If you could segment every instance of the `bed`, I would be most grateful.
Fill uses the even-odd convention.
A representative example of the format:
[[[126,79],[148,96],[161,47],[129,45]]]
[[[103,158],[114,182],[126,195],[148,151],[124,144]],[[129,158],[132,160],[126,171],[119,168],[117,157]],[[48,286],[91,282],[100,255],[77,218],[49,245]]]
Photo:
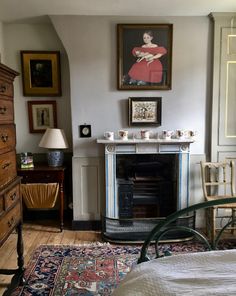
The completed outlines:
[[[236,202],[236,197],[219,200],[200,203],[181,210],[168,216],[165,221],[158,224],[151,232],[142,247],[138,263],[126,277],[121,282],[112,295],[115,296],[147,296],[151,295],[160,296],[177,296],[192,295],[196,296],[203,295],[221,295],[229,296],[236,295],[236,249],[228,250],[218,250],[218,244],[224,230],[232,224],[232,221],[228,221],[217,236],[214,242],[210,243],[204,235],[196,230],[181,226],[177,228],[187,232],[191,232],[194,236],[206,245],[206,252],[182,254],[170,256],[169,253],[164,256],[159,254],[159,242],[165,233],[169,231],[173,231],[173,227],[167,226],[178,218],[192,211],[203,209],[222,204]],[[156,254],[154,259],[148,255],[148,248],[155,241]]]

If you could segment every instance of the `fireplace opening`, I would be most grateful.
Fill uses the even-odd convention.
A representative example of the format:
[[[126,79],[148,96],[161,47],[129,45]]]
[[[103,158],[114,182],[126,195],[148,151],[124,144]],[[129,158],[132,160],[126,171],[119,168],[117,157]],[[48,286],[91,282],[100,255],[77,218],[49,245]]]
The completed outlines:
[[[177,210],[177,191],[178,169],[178,154],[130,154],[128,155],[117,155],[116,164],[117,162],[116,171],[118,194],[118,210],[119,218],[146,218],[165,217]]]

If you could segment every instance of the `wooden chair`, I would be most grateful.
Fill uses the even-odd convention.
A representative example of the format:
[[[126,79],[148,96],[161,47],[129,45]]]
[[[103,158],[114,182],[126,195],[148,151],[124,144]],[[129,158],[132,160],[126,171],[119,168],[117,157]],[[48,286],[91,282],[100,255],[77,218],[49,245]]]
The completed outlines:
[[[206,201],[211,201],[220,199],[225,198],[236,197],[235,188],[234,161],[230,161],[228,162],[200,162],[201,166],[202,180],[202,184],[204,196]],[[223,204],[216,206],[211,207],[206,209],[206,228],[207,234],[212,243],[215,239],[216,231],[222,228],[218,224],[216,219],[228,219],[232,219],[232,224],[230,228],[233,235],[236,228],[236,223],[234,223],[235,216],[236,210],[236,203],[229,204]],[[230,214],[226,215],[230,210]]]

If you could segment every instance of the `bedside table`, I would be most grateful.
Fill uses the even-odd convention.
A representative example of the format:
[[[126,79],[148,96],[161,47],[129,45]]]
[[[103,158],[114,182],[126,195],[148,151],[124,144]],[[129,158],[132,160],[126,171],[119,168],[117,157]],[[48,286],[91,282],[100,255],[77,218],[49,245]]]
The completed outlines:
[[[47,165],[41,164],[37,164],[33,167],[35,168],[24,169],[18,168],[17,172],[19,176],[23,177],[22,178],[21,183],[25,184],[30,183],[58,183],[59,185],[59,191],[58,196],[60,200],[60,228],[61,232],[63,230],[64,222],[64,185],[65,171],[66,167],[62,166],[63,167],[50,167]]]

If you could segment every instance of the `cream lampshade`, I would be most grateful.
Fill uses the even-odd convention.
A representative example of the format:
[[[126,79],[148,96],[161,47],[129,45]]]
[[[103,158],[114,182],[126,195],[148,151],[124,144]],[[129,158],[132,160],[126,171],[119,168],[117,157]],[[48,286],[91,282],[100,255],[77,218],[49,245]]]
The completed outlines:
[[[48,165],[53,167],[62,166],[64,158],[64,154],[62,150],[60,149],[64,149],[68,148],[68,143],[66,139],[64,131],[62,129],[52,128],[47,128],[47,129],[42,138],[39,144],[39,147],[47,148],[49,149],[48,154]]]

